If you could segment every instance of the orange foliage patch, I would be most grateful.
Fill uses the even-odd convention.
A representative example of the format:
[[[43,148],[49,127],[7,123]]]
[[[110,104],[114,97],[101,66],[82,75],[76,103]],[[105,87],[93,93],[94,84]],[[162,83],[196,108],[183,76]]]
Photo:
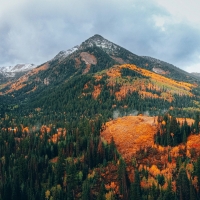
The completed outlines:
[[[161,173],[159,169],[158,169],[156,165],[152,165],[150,169],[149,168],[150,175],[151,173],[154,177]]]
[[[141,187],[146,189],[151,187],[153,184],[156,185],[157,185],[157,181],[154,179],[156,178],[150,177],[149,176],[148,180],[144,179],[141,181]]]
[[[93,98],[96,99],[99,95],[101,92],[101,85],[100,84],[96,86],[94,86],[94,90],[92,94]]]
[[[18,128],[17,127],[13,128],[9,127],[8,130],[8,132],[12,132],[16,133],[18,130]],[[6,131],[5,130],[7,129],[2,128],[2,130]]]
[[[124,85],[122,86],[121,86],[119,91],[115,92],[115,95],[118,100],[120,100],[124,98],[125,98],[129,91],[131,94],[133,91],[137,91],[136,90],[135,86],[129,85]]]
[[[98,75],[93,76],[95,77],[96,81],[100,81],[102,78],[102,76]]]
[[[183,124],[185,121],[186,120],[188,125],[192,126],[190,125],[194,124],[194,119],[188,118],[177,118],[178,122],[181,124]]]
[[[189,83],[176,81],[171,79],[147,70],[138,67],[134,65],[128,64],[125,64],[121,65],[116,65],[106,71],[106,73],[109,77],[108,84],[110,86],[114,86],[116,82],[118,82],[122,85],[119,89],[119,91],[115,92],[116,98],[119,100],[125,98],[128,93],[131,93],[135,91],[139,91],[141,95],[145,98],[159,98],[164,99],[170,102],[172,102],[174,98],[173,94],[194,96],[193,95],[190,91],[193,87],[197,87],[194,85]],[[122,68],[127,68],[143,75],[149,78],[149,79],[146,78],[132,79],[128,75],[125,80],[121,75],[121,69],[124,69]],[[162,93],[160,95],[152,93],[150,92],[152,91],[146,91],[146,89],[157,91]],[[165,90],[165,92],[163,92],[163,87]]]
[[[43,134],[46,133],[50,133],[51,129],[51,128],[44,125],[40,128],[40,132]]]
[[[58,140],[58,134],[54,134],[51,139],[53,143],[56,143]]]
[[[163,92],[161,94],[161,98],[162,98],[170,102],[172,102],[174,99],[171,93]]]
[[[139,91],[139,93],[142,97],[147,98],[160,98],[157,94],[153,94],[150,92],[143,91]]]
[[[88,89],[88,84],[87,82],[84,86],[84,89]]]
[[[123,64],[125,65],[121,65],[120,68],[128,68],[144,75],[148,77],[152,78],[157,81],[169,83],[173,85],[174,86],[190,91],[192,87],[193,87],[195,86],[189,83],[176,81],[160,75],[144,69],[140,68],[136,67],[138,66],[127,64]],[[190,94],[192,95],[191,92]]]
[[[29,128],[28,127],[24,127],[22,130],[23,133],[26,133],[24,132],[29,133]]]
[[[36,74],[41,71],[44,71],[48,69],[49,68],[49,64],[47,63],[45,63],[45,64],[39,67],[35,68],[28,73],[29,74],[31,75]]]
[[[141,95],[144,91],[145,93],[146,88],[150,85],[147,83],[146,84],[146,80],[140,79],[139,80],[135,80],[134,83],[135,84],[129,84],[131,83],[124,84],[120,87],[119,91],[115,92],[115,95],[118,100],[120,100],[124,98],[125,98],[128,93],[131,93],[135,91],[139,91]],[[151,92],[152,96],[154,95]],[[149,95],[150,97],[150,92]]]
[[[154,143],[154,135],[156,132],[157,128],[154,122],[155,118],[154,117],[140,116],[129,116],[125,117],[122,117],[106,123],[104,131],[101,132],[101,136],[109,142],[110,143],[112,136],[114,140],[119,151],[122,155],[125,158],[129,158],[135,154],[140,148],[148,146],[152,146]]]
[[[191,135],[188,137],[187,144],[187,148],[190,149],[195,148],[196,150],[196,151],[200,152],[200,135]]]
[[[4,84],[0,85],[0,89],[2,89],[6,87],[7,86],[11,85],[12,83],[10,81]],[[0,91],[0,95],[3,95],[2,91],[1,93]]]
[[[5,92],[6,94],[9,93],[14,92],[12,91],[18,90],[26,86],[25,82],[29,79],[29,77],[36,74],[41,71],[43,71],[47,69],[48,69],[49,66],[48,63],[45,64],[39,67],[35,68],[24,75],[17,80],[17,81],[10,85],[10,89]]]
[[[106,191],[107,190],[111,190],[116,192],[114,193],[117,193],[119,188],[118,187],[116,183],[114,182],[109,183],[111,184],[105,184]]]
[[[119,70],[118,66],[116,66],[114,67],[109,69],[106,73],[109,77],[120,77],[121,75],[120,68]]]
[[[57,131],[57,133],[53,134],[52,138],[51,136],[51,140],[53,143],[57,143],[62,136],[65,137],[66,135],[66,129],[60,128],[58,128]]]

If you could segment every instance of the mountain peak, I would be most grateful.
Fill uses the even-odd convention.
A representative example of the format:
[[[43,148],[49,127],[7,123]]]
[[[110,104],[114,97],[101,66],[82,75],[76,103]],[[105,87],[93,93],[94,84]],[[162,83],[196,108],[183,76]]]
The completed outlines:
[[[80,48],[91,47],[96,46],[102,49],[107,53],[115,54],[115,52],[121,48],[117,45],[111,42],[100,35],[96,34],[95,35],[89,38],[80,45]]]
[[[90,39],[106,39],[104,38],[100,35],[99,34],[95,34],[95,35],[89,38]]]
[[[96,45],[100,43],[105,42],[105,41],[109,42],[111,42],[105,39],[105,38],[98,34],[97,34],[93,35],[93,36],[89,38],[85,41],[82,43],[88,43],[86,44],[91,43],[92,43]]]

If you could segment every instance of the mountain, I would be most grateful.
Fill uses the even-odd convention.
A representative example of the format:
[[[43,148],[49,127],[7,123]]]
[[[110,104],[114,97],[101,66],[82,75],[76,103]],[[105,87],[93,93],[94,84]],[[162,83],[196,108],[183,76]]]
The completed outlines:
[[[0,85],[0,199],[154,199],[188,199],[199,196],[200,164],[199,156],[200,152],[199,144],[200,120],[200,90],[198,78],[172,65],[154,58],[139,56],[111,42],[99,35],[95,35],[69,50],[60,52],[52,59],[34,68],[18,78]]]
[[[172,65],[162,61],[153,58],[141,56],[136,55],[125,49],[107,40],[99,35],[95,35],[88,39],[81,44],[76,46],[69,50],[60,52],[52,59],[44,64],[37,67],[31,72],[26,74],[15,82],[8,85],[6,85],[6,90],[12,91],[15,89],[14,85],[23,85],[22,88],[27,85],[23,82],[29,83],[29,85],[34,83],[37,87],[37,83],[41,86],[47,83],[59,84],[63,82],[70,77],[77,75],[84,74],[89,74],[97,72],[111,67],[116,64],[134,64],[139,67],[145,69],[155,72],[169,78],[172,78],[178,81],[188,81],[193,83],[198,80],[196,77]],[[15,72],[18,65],[13,68],[9,69],[11,74]],[[14,89],[9,90],[9,87]],[[33,64],[30,66],[34,68]],[[28,78],[30,80],[27,82]]]
[[[15,76],[15,73],[20,72],[26,72],[31,70],[35,68],[37,66],[33,64],[18,64],[14,66],[1,67],[0,69],[0,73],[1,73],[6,76],[8,77],[12,77]]]
[[[157,114],[163,110],[168,110],[177,115],[183,113],[188,116],[192,116],[193,110],[197,111],[200,107],[198,100],[200,94],[198,84],[198,78],[170,64],[151,57],[138,56],[123,48],[107,40],[99,35],[95,35],[69,50],[60,52],[53,58],[45,63],[40,65],[29,71],[18,79],[4,84],[0,85],[0,93],[9,97],[9,101],[16,102],[18,108],[22,106],[35,109],[37,107],[53,110],[49,108],[49,103],[62,110],[68,94],[60,95],[65,91],[77,94],[72,98],[76,99],[76,103],[83,103],[80,98],[89,98],[95,104],[105,101],[107,109],[112,108],[107,116],[112,117],[112,113],[115,109],[119,109],[123,113],[128,113],[135,109],[139,112],[149,111],[151,115]],[[75,79],[80,86],[76,86],[77,90],[75,92],[72,87],[76,84]],[[9,71],[15,72],[18,68],[18,66]],[[94,112],[89,114],[94,116],[96,108],[94,108]],[[105,97],[110,98],[109,104]],[[27,112],[30,109],[24,109],[23,112]],[[59,95],[60,101],[56,100]],[[79,113],[84,111],[80,109]],[[141,100],[139,105],[138,99]],[[84,93],[85,97],[82,96]]]
[[[2,67],[0,69],[0,83],[4,83],[10,81],[15,80],[22,76],[23,75],[27,72],[35,68],[37,66],[33,64],[18,64],[14,66],[10,66]]]

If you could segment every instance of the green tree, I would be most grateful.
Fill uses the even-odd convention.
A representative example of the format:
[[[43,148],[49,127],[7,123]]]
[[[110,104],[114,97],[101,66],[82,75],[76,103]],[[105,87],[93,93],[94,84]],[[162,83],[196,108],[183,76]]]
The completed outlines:
[[[196,200],[197,199],[197,195],[196,197],[194,186],[193,187],[192,182],[190,179],[190,200]]]
[[[190,199],[190,189],[189,182],[186,171],[184,168],[181,168],[179,173],[178,176],[176,183],[177,193],[178,198],[183,200],[187,200]]]
[[[89,182],[90,181],[86,180],[83,182],[82,189],[82,200],[89,200],[90,198],[90,187]]]
[[[105,192],[106,190],[105,189],[104,182],[102,181],[99,192],[97,198],[97,200],[106,200],[105,196]]]
[[[118,172],[119,188],[120,192],[123,196],[123,198],[126,198],[127,196],[127,179],[126,166],[125,162],[121,157],[119,160]]]
[[[195,172],[195,173],[198,179],[198,186],[200,189],[200,158],[199,156],[196,163]]]
[[[186,144],[187,140],[187,137],[185,129],[183,135],[183,139],[182,139],[184,144]]]
[[[62,152],[62,148],[61,150],[60,148],[58,158],[56,165],[56,183],[59,184],[63,185],[63,179],[64,173],[65,163],[64,156]]]
[[[199,113],[197,113],[196,112],[194,125],[195,133],[199,133],[199,124],[200,120]]]
[[[167,190],[164,192],[163,200],[167,200],[174,199],[174,194],[172,188],[172,183],[170,179],[168,182]]]
[[[141,193],[140,178],[138,170],[135,170],[134,175],[134,181],[135,182],[131,183],[130,195],[130,199],[133,200],[140,200],[142,197]]]

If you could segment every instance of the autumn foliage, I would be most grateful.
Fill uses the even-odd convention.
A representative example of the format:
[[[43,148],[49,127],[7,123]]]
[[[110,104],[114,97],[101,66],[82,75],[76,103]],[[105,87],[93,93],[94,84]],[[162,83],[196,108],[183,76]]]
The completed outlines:
[[[116,65],[109,69],[101,72],[101,75],[105,73],[109,77],[108,81],[108,85],[115,85],[116,83],[121,85],[119,89],[119,91],[115,92],[115,95],[118,100],[125,98],[128,93],[131,93],[135,91],[139,91],[139,93],[142,97],[147,98],[157,98],[164,99],[170,102],[174,99],[173,94],[177,94],[181,96],[183,95],[192,96],[194,95],[191,93],[192,88],[197,87],[193,84],[174,80],[148,70],[140,68],[135,65],[129,64],[125,64],[121,65]],[[128,75],[125,77],[122,76],[122,70],[124,69],[128,69],[136,73],[141,75],[143,77],[133,79]],[[154,93],[151,91],[156,91],[160,93],[160,95]]]
[[[139,116],[128,116],[126,117],[118,118],[112,121],[107,122],[105,126],[105,130],[101,133],[101,136],[107,140],[109,143],[111,140],[111,138],[113,138],[117,147],[119,151],[125,158],[129,158],[135,154],[140,148],[143,148],[148,146],[152,146],[154,143],[153,135],[155,134],[157,129],[156,126],[155,121],[155,117]]]
[[[177,169],[177,159],[186,155],[192,159],[196,159],[199,154],[200,156],[200,139],[199,135],[195,135],[193,134],[189,136],[186,144],[185,145],[182,143],[174,147],[167,146],[165,147],[155,144],[154,135],[160,128],[160,125],[157,117],[137,116],[125,116],[127,117],[118,118],[114,120],[107,122],[103,128],[104,129],[101,133],[101,136],[109,143],[113,137],[113,139],[119,152],[123,156],[127,163],[130,163],[132,158],[134,157],[139,165],[136,165],[140,171],[147,170],[149,174],[148,180],[146,179],[141,181],[142,188],[149,188],[153,184],[158,185],[157,175],[162,175],[168,180],[172,179],[173,174]],[[191,119],[176,118],[179,123],[184,123],[186,119],[188,124],[192,125],[195,121]],[[193,165],[187,163],[188,177],[194,170]],[[166,123],[163,119],[160,123],[165,127]],[[172,182],[173,190],[176,190],[175,182]],[[162,188],[167,188],[167,184],[166,181]]]

